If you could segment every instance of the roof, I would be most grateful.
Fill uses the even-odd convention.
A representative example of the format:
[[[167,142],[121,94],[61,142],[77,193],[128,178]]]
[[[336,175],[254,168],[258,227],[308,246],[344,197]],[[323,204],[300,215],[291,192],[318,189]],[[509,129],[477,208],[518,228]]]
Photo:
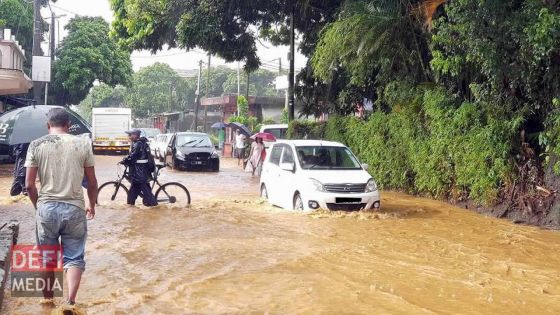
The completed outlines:
[[[176,73],[180,76],[184,78],[196,78],[198,75],[198,69],[174,69]]]
[[[200,132],[192,132],[186,131],[188,132],[178,132],[175,134],[188,135],[201,135],[208,136],[208,134]]]
[[[345,145],[338,142],[329,141],[321,140],[277,140],[277,143],[281,143],[290,144],[296,146],[327,146],[342,147],[346,147]]]
[[[289,127],[288,124],[266,124],[261,126],[261,130],[264,129],[274,129],[285,128],[287,129]]]

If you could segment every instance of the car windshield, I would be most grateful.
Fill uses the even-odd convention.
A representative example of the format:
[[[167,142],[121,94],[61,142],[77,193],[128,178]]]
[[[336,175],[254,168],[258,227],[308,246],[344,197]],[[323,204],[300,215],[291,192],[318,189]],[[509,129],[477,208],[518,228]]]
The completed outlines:
[[[176,146],[179,147],[209,147],[213,146],[208,136],[204,135],[196,135],[182,134],[184,135],[178,134],[177,137]]]
[[[302,169],[360,169],[361,167],[358,161],[349,149],[345,147],[329,146],[296,146],[296,150]]]
[[[142,134],[143,137],[150,138],[154,137],[160,134],[161,132],[159,129],[155,128],[150,128],[148,129],[143,129],[141,130]]]

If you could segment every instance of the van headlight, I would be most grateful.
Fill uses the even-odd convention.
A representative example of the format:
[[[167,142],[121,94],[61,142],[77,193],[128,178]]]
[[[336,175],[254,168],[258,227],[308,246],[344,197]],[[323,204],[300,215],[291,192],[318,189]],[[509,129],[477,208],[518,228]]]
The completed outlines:
[[[211,158],[219,158],[218,152],[217,151],[213,151],[211,155]]]
[[[370,179],[369,179],[366,185],[365,191],[366,193],[371,192],[373,192],[377,190],[378,189],[376,184],[373,178],[372,178]]]
[[[316,179],[310,178],[310,181],[314,188],[318,191],[324,191],[324,185]]]
[[[182,152],[178,150],[177,149],[176,156],[178,158],[184,160],[185,158],[185,154]]]

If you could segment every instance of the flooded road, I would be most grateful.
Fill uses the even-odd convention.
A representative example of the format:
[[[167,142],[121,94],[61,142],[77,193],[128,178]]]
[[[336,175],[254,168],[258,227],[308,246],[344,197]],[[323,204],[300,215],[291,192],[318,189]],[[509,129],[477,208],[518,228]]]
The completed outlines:
[[[193,204],[188,210],[162,206],[152,209],[121,206],[113,209],[98,209],[96,219],[90,222],[86,256],[87,268],[78,296],[78,304],[89,314],[136,314],[245,313],[252,312],[291,313],[496,314],[560,314],[560,233],[515,225],[506,221],[489,218],[439,202],[383,191],[381,212],[351,213],[321,211],[309,214],[301,214],[272,207],[258,199],[258,181],[236,167],[235,161],[223,159],[221,173],[179,173],[168,171],[162,180],[178,180],[190,189]],[[33,243],[33,209],[27,201],[12,202],[8,196],[9,167],[0,166],[0,221],[15,218],[21,222],[19,243]],[[10,298],[8,290],[1,314],[49,314],[50,309],[39,304],[39,299]],[[96,157],[100,182],[114,178],[118,157]]]

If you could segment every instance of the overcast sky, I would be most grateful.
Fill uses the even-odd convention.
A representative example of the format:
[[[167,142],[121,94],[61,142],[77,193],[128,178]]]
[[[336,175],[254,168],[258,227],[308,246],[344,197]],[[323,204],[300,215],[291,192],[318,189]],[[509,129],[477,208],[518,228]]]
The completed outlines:
[[[168,63],[172,68],[179,69],[197,69],[199,60],[207,61],[207,57],[205,52],[201,50],[187,52],[177,49],[163,50],[154,55],[147,51],[134,51],[131,58],[134,70],[150,65],[156,62]],[[62,38],[67,34],[63,27],[71,18],[77,15],[92,16],[100,16],[110,23],[113,19],[113,14],[110,8],[109,0],[90,0],[86,1],[66,0],[58,0],[57,2],[50,4],[55,15],[66,15],[60,18],[60,35]],[[282,58],[282,68],[287,70],[288,64],[287,56],[289,49],[287,46],[279,46],[275,47],[267,43],[261,44],[257,42],[258,50],[258,54],[264,64],[263,67],[270,70],[278,70],[278,62],[277,58]],[[295,64],[296,70],[305,66],[306,59],[296,51]],[[51,13],[47,7],[42,10],[42,16],[50,22]],[[222,65],[226,62],[216,57],[212,57],[211,65]],[[238,63],[233,64],[228,64],[229,67],[236,68]],[[45,42],[42,49],[47,50],[47,45]]]

